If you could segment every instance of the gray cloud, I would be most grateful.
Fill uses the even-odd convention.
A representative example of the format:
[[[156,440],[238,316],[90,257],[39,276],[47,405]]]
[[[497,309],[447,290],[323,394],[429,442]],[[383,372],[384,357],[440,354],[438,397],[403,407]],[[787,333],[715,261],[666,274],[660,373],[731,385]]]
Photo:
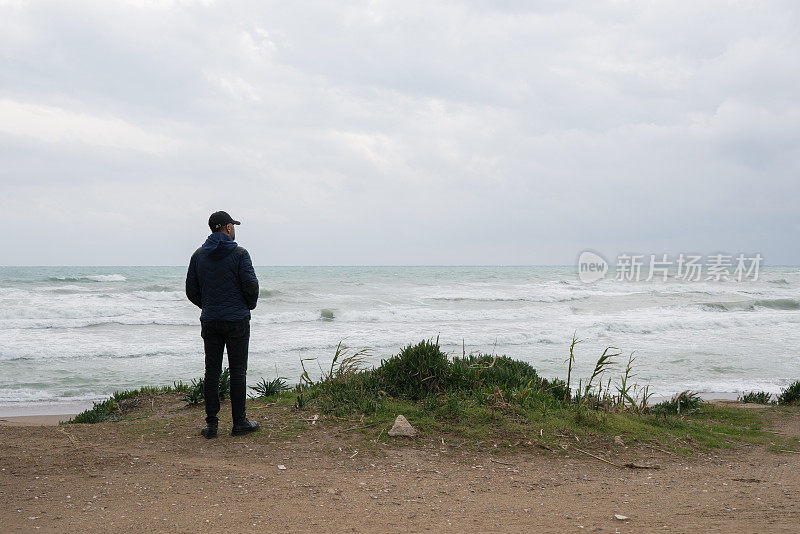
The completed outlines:
[[[0,264],[181,264],[204,236],[208,212],[224,208],[245,222],[238,235],[259,264],[572,263],[577,251],[588,246],[606,252],[761,251],[769,263],[800,263],[795,243],[800,229],[797,212],[800,128],[798,14],[793,1],[756,4],[722,2],[647,4],[636,2],[523,2],[325,3],[106,2],[91,4],[0,2],[0,179],[5,193],[0,202],[5,218],[27,220],[19,249]]]

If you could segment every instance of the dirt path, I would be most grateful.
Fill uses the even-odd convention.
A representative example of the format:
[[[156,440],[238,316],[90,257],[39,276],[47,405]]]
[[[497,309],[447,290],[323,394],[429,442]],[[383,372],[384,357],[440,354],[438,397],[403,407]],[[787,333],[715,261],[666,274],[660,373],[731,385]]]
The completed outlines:
[[[800,527],[800,454],[771,452],[762,447],[749,447],[684,458],[648,449],[619,447],[602,455],[616,462],[632,461],[661,469],[619,469],[573,450],[556,453],[530,447],[519,452],[499,454],[476,450],[464,450],[447,443],[420,440],[410,445],[375,444],[323,424],[274,440],[269,419],[260,434],[207,441],[196,435],[197,416],[165,417],[146,422],[128,422],[60,427],[4,427],[0,454],[0,523],[4,532],[58,531],[188,531],[270,528],[294,531],[406,532],[437,531],[698,532],[797,532]],[[783,427],[795,433],[800,429],[800,414]],[[630,519],[615,520],[614,513]]]

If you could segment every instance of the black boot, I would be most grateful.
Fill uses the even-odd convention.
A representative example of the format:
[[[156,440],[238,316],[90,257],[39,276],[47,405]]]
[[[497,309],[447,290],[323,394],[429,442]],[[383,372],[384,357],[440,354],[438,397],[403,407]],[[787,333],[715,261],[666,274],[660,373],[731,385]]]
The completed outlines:
[[[258,422],[245,419],[242,423],[234,423],[231,435],[236,436],[245,434],[257,431],[259,428]]]
[[[204,426],[201,430],[201,435],[208,439],[216,438],[218,434],[218,425],[209,423]]]

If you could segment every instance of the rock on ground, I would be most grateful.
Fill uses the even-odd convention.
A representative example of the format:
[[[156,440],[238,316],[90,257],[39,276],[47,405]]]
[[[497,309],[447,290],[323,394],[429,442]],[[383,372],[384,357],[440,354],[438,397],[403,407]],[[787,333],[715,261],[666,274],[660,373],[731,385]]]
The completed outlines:
[[[393,427],[388,431],[388,435],[393,437],[397,436],[401,436],[412,437],[418,433],[403,415],[398,415],[395,420]]]

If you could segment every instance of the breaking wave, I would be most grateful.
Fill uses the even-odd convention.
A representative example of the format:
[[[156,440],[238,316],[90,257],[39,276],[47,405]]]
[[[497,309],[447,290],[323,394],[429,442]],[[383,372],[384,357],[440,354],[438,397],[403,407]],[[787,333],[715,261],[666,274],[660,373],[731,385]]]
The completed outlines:
[[[701,307],[714,311],[720,311],[724,312],[735,311],[751,311],[759,308],[763,308],[777,310],[800,310],[800,301],[793,299],[783,298],[781,299],[761,299],[733,302],[723,302],[703,303]]]
[[[104,282],[123,282],[127,280],[125,276],[118,274],[112,274],[108,275],[98,275],[76,276],[59,276],[46,278],[48,281],[59,282],[79,282],[83,281]]]

